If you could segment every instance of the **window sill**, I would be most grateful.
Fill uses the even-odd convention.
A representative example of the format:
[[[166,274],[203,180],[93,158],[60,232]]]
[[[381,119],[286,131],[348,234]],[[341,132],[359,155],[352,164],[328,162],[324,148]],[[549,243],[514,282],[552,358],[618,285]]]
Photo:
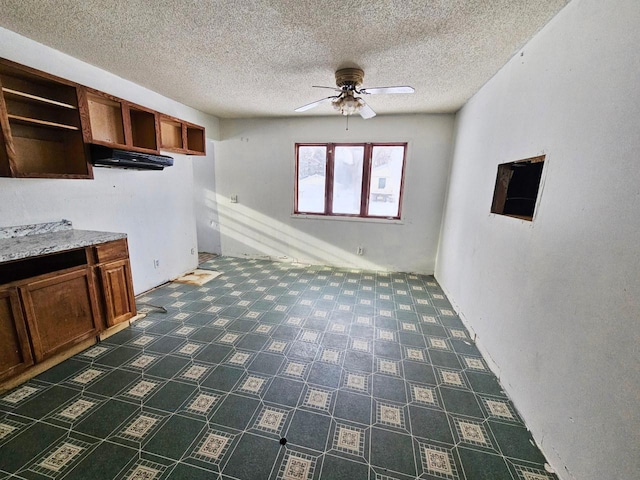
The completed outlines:
[[[402,219],[375,218],[359,217],[338,216],[322,215],[293,214],[292,214],[290,218],[297,219],[309,219],[313,220],[336,221],[358,222],[363,223],[376,223],[396,225],[403,225],[404,223]]]

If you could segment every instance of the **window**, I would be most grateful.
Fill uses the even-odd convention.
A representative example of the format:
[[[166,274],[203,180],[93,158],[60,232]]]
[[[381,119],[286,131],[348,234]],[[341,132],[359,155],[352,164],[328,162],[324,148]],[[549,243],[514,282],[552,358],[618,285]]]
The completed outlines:
[[[498,169],[491,212],[494,213],[532,221],[539,190],[545,155],[498,165]]]
[[[407,143],[383,144],[340,144],[329,143],[325,144],[296,144],[296,176],[294,213],[305,214],[399,219],[401,214],[401,205],[404,167]]]

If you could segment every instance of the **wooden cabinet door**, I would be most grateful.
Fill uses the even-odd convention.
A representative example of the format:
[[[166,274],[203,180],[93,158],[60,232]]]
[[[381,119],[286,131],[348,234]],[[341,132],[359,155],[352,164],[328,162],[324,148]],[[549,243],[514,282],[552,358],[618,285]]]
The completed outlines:
[[[131,318],[136,314],[136,308],[131,276],[129,260],[125,259],[104,264],[99,267],[101,277],[104,296],[106,321],[108,326],[113,326]]]
[[[18,293],[16,288],[9,288],[7,289],[0,289],[0,380],[4,379],[17,374],[29,367],[33,362],[30,343],[28,338],[25,324],[20,305]]]
[[[39,362],[71,346],[97,334],[96,321],[98,317],[94,285],[88,267],[62,273],[54,273],[48,276],[19,287],[23,302],[26,318],[30,331],[35,359]]]

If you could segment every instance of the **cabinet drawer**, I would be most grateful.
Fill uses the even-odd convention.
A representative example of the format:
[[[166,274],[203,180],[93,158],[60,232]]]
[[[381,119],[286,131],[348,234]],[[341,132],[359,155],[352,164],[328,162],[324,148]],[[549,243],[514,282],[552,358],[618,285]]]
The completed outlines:
[[[127,242],[126,239],[122,239],[94,246],[98,263],[115,260],[128,258]]]

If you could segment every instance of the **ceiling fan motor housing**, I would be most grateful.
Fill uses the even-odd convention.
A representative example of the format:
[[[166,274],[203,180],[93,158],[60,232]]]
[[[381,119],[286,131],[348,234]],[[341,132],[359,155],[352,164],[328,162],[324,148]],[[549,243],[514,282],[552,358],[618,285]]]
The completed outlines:
[[[345,86],[347,90],[354,90],[361,86],[363,82],[364,76],[363,70],[356,68],[347,68],[336,71],[335,75],[336,79],[336,84],[339,88],[343,89]]]

